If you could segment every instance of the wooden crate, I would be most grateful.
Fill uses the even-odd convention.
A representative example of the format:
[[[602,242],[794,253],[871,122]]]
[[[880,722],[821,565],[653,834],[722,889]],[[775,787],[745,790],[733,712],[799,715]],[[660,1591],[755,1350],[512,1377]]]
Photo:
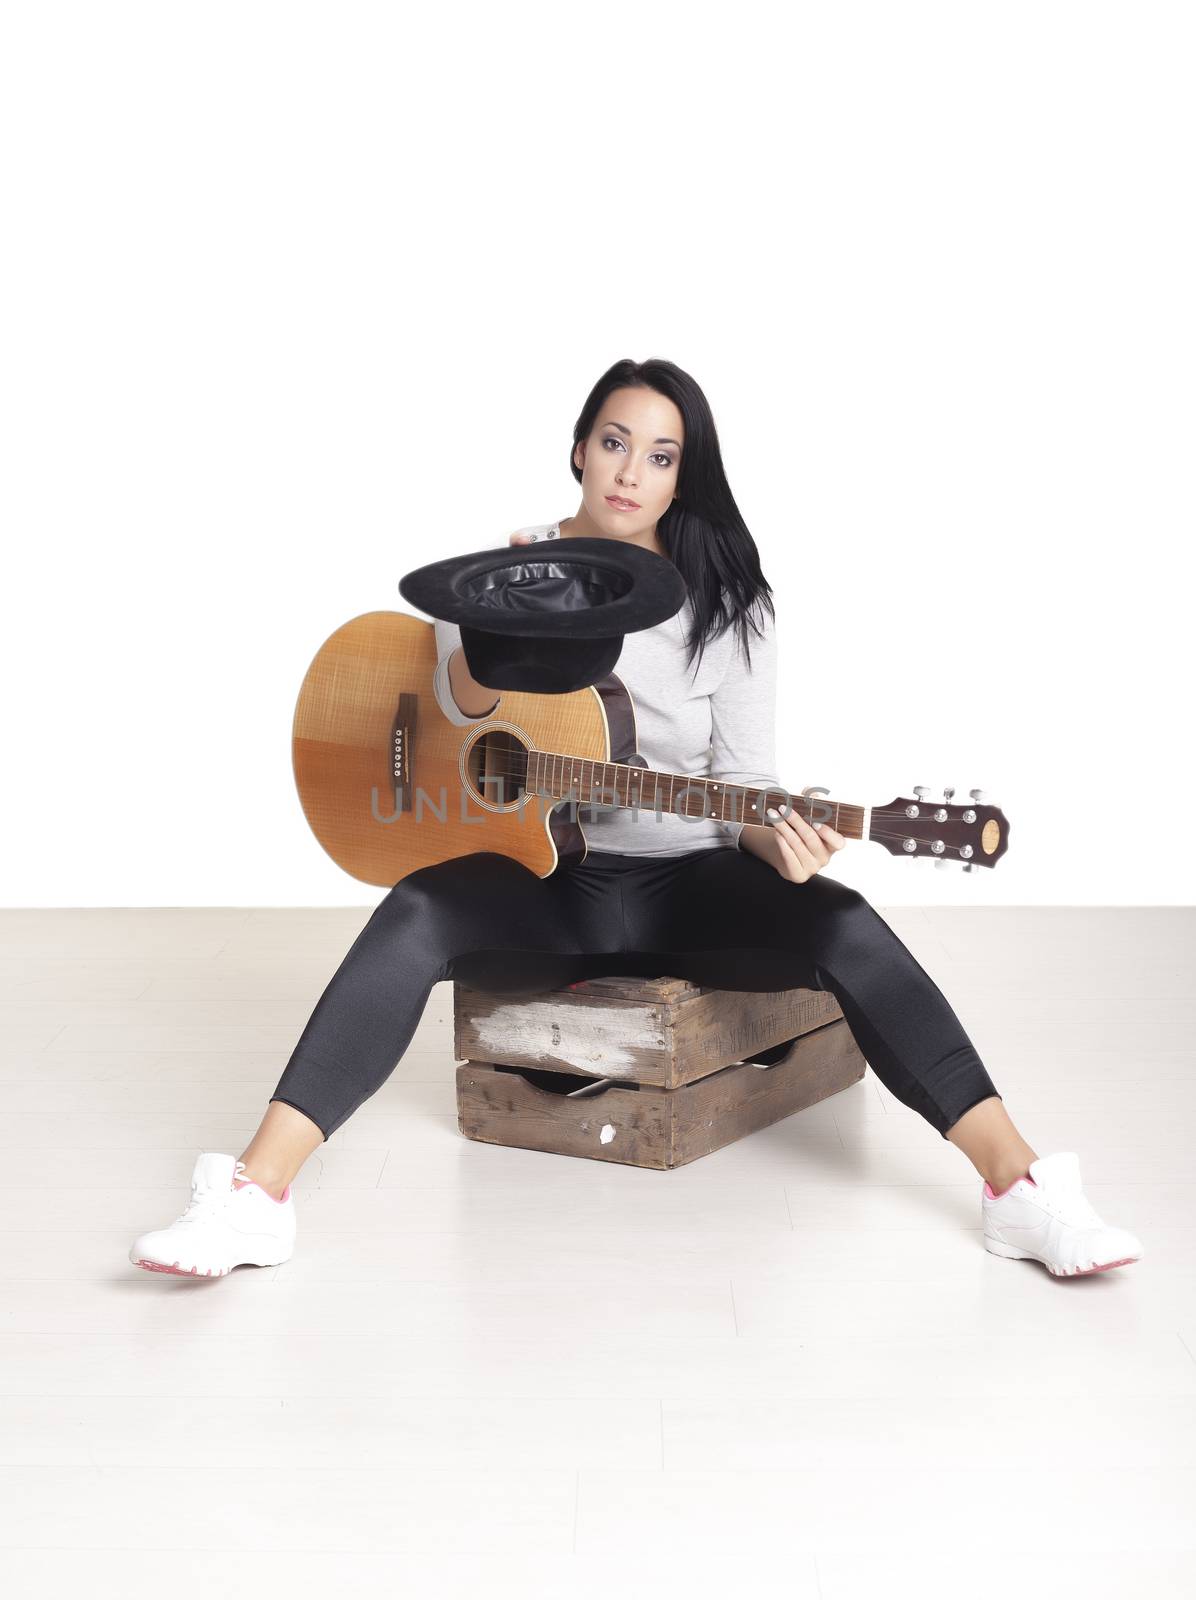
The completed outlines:
[[[454,1052],[457,1059],[580,1074],[590,1078],[609,1078],[673,1089],[843,1018],[837,1000],[827,992],[799,988],[777,992],[742,992],[703,988],[674,977],[647,978],[621,976],[588,979],[563,989],[512,997],[454,983]]]
[[[495,1046],[496,1059],[464,1059],[456,1070],[458,1117],[461,1134],[480,1141],[666,1170],[685,1164],[836,1093],[863,1078],[866,1063],[834,998],[808,989],[762,994],[700,989],[678,979],[593,979],[560,992],[515,1000],[463,988],[454,998],[457,1042],[477,1051]],[[746,1059],[745,1039],[753,1056],[789,1041],[781,1059],[766,1067]]]

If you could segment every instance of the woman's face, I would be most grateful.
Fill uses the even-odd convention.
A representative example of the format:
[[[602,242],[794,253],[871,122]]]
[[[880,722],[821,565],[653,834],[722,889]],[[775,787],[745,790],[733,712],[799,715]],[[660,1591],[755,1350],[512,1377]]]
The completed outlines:
[[[589,439],[578,444],[574,459],[582,471],[583,503],[589,516],[604,532],[623,537],[652,531],[675,497],[684,438],[682,415],[674,402],[650,388],[632,387],[614,390],[603,405]],[[635,503],[632,509],[621,510],[612,500]]]

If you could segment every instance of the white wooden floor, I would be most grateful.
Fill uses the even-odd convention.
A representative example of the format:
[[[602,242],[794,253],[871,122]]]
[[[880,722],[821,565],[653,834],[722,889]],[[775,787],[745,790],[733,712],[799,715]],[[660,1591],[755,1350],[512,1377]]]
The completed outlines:
[[[731,1586],[784,1597],[944,1596],[1196,1594],[1196,1189],[1193,1185],[1196,911],[1180,908],[898,908],[884,912],[958,1009],[1021,1130],[1038,1153],[1076,1149],[1089,1195],[1107,1220],[1137,1231],[1147,1252],[1139,1264],[1072,1282],[987,1254],[980,1243],[980,1181],[962,1155],[867,1075],[849,1091],[691,1166],[667,1174],[476,1144],[456,1132],[448,984],[436,988],[416,1040],[389,1081],[310,1161],[297,1181],[297,1254],[285,1265],[197,1283],[139,1272],[126,1258],[133,1237],[178,1215],[200,1150],[243,1150],[315,1001],[370,911],[192,909],[0,912],[0,1258],[0,1578],[9,1595],[190,1596],[214,1591],[307,1598],[349,1585],[360,1595],[725,1596]]]

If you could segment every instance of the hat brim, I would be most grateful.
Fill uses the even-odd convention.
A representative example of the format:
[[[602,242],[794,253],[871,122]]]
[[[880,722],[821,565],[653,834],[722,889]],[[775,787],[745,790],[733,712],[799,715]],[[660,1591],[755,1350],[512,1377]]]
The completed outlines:
[[[637,547],[602,538],[580,537],[567,539],[548,552],[522,553],[518,547],[492,548],[431,563],[406,574],[397,585],[405,601],[434,617],[494,633],[532,638],[606,638],[652,627],[678,613],[688,594],[684,580],[672,561]]]

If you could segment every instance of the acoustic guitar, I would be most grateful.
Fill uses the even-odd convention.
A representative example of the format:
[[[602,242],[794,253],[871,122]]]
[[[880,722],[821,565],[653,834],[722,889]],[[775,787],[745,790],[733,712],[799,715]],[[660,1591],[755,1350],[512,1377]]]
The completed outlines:
[[[813,785],[800,795],[648,770],[638,751],[633,697],[614,673],[585,690],[551,695],[503,691],[493,712],[461,728],[442,716],[432,688],[437,656],[434,624],[409,615],[379,610],[354,618],[331,635],[314,657],[301,686],[291,731],[294,775],[305,817],[323,848],[344,871],[369,884],[391,886],[421,867],[484,850],[510,855],[544,878],[561,863],[583,860],[588,850],[583,824],[601,810],[632,807],[769,827],[767,807],[828,823],[846,838],[875,841],[896,856],[959,862],[966,870],[995,864],[1007,849],[1007,819],[974,789],[968,806],[929,802],[921,785],[913,797],[871,807],[825,800]]]

